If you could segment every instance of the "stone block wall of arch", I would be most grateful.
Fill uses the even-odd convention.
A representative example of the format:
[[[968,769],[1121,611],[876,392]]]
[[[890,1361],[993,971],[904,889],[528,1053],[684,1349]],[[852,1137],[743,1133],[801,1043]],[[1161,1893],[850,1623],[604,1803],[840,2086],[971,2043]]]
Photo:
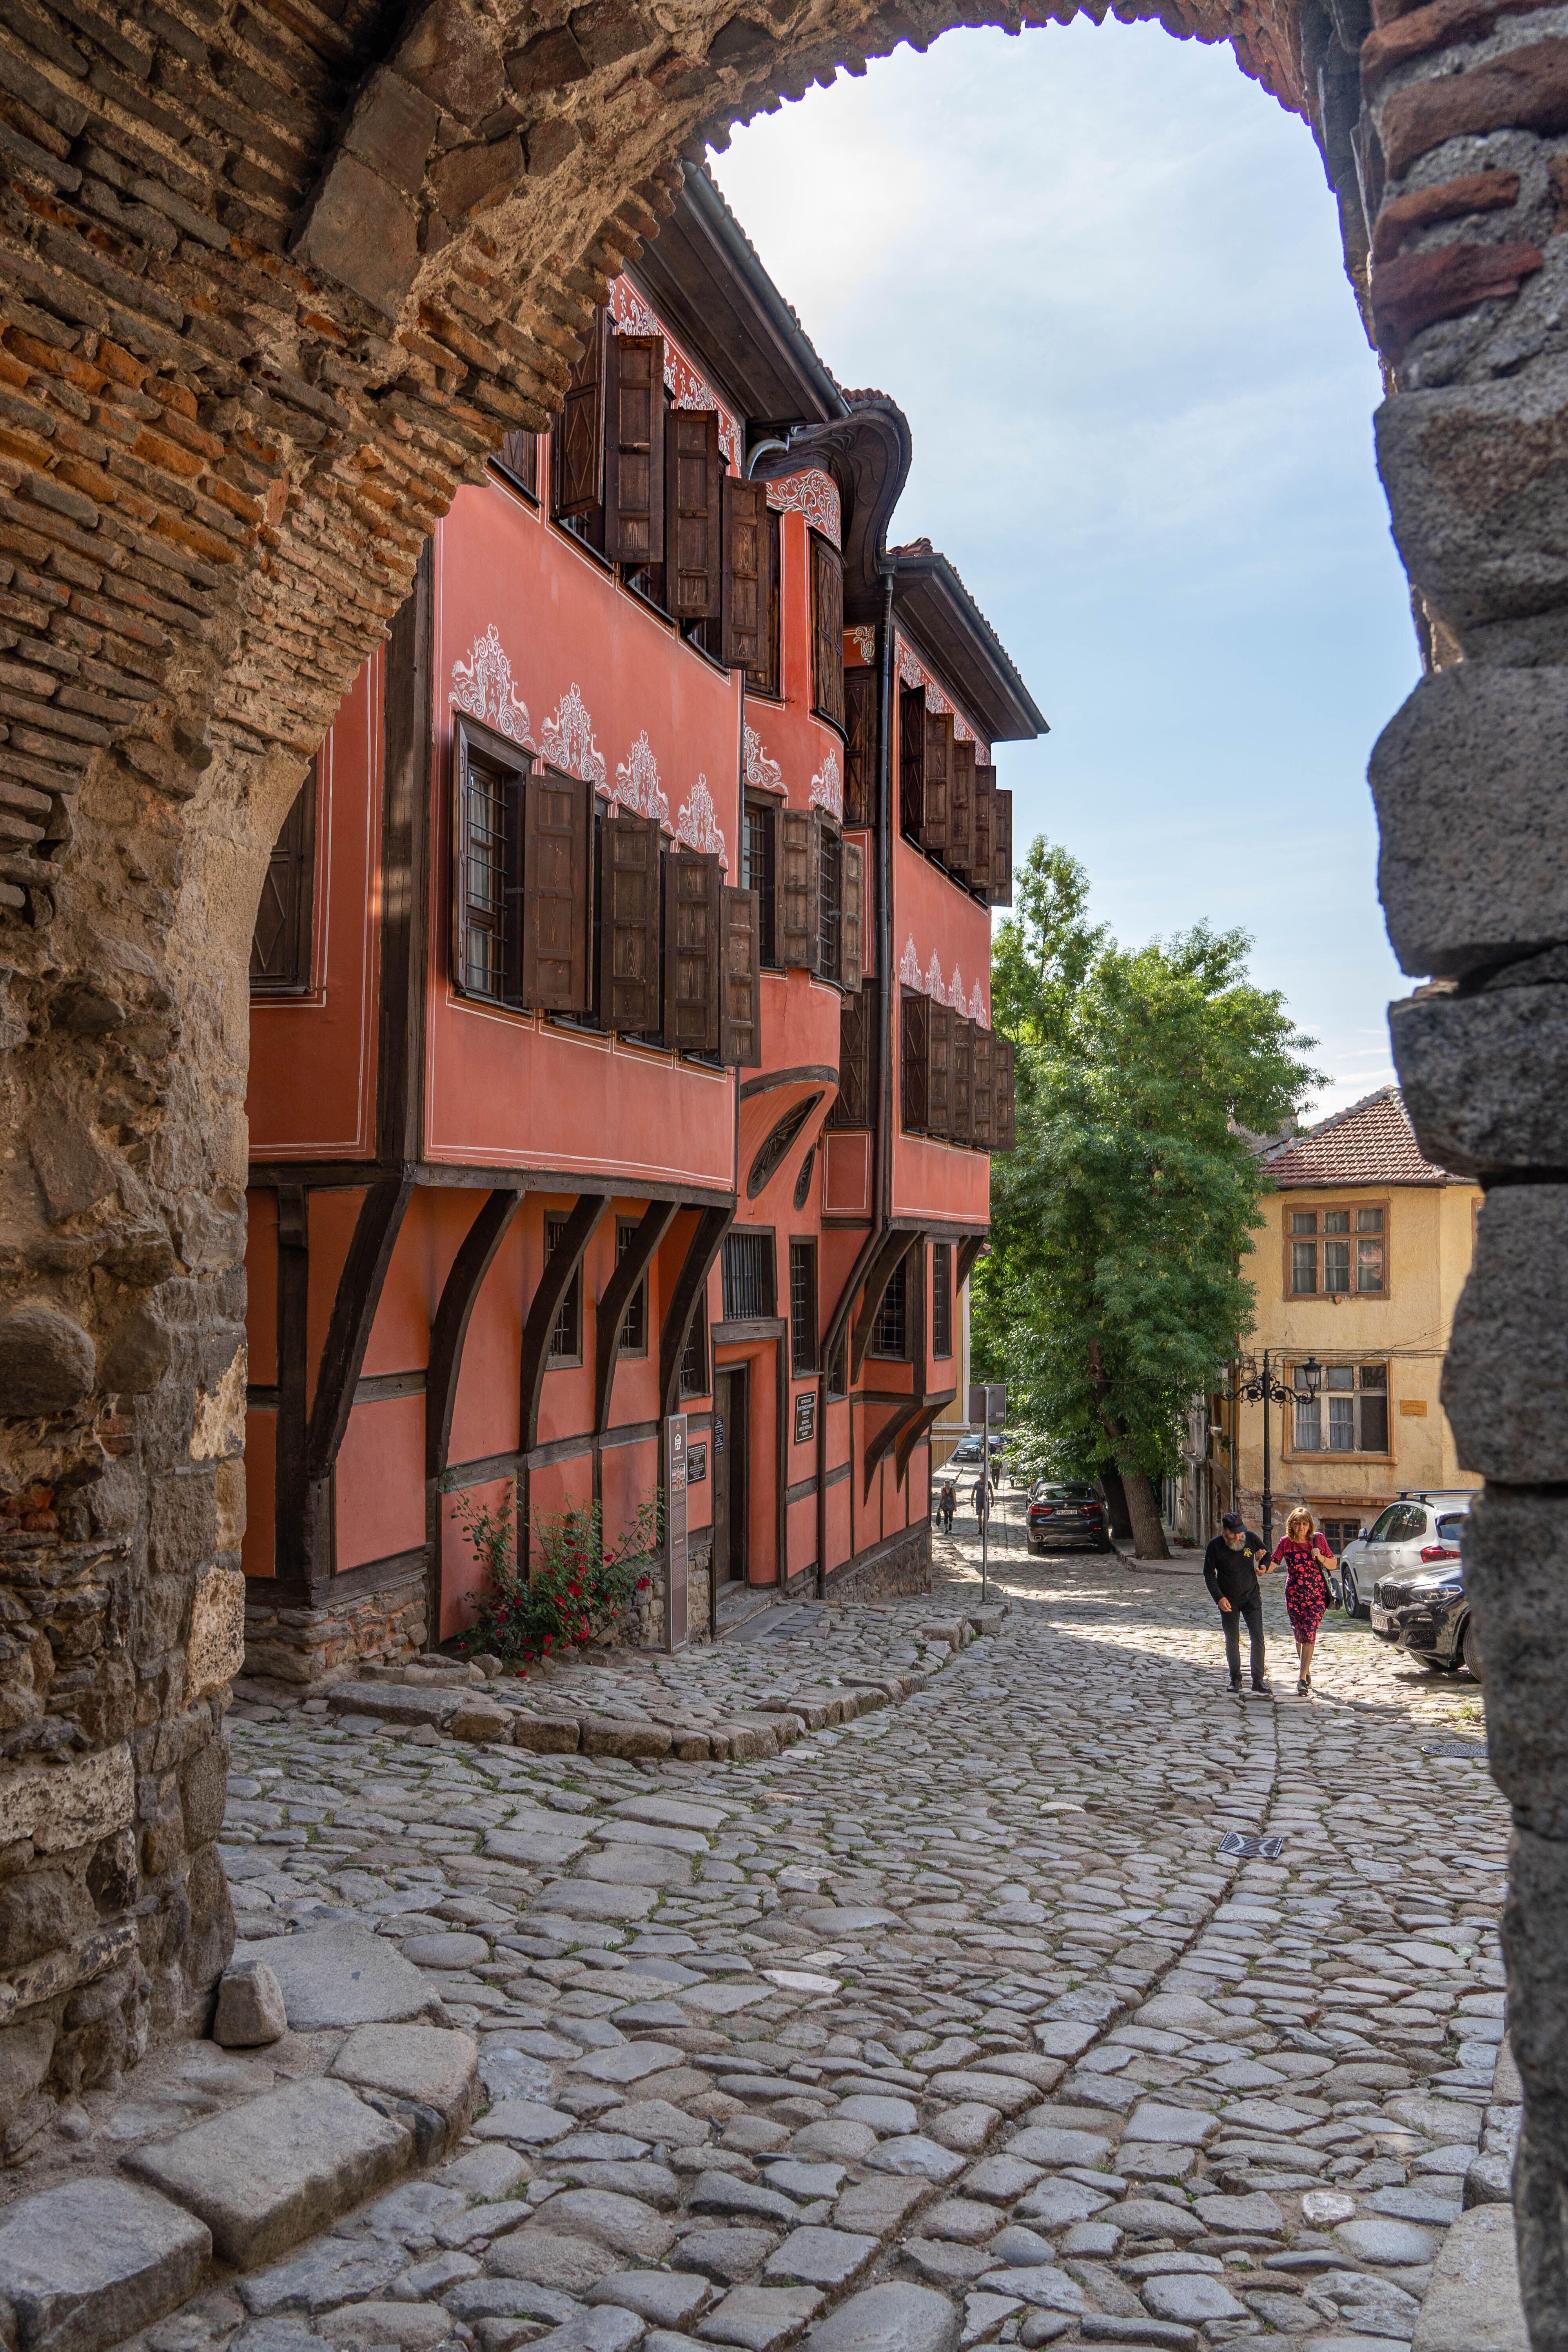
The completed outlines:
[[[311,0],[16,0],[0,19],[0,2030],[17,2095],[0,2121],[0,2154],[19,2154],[52,2104],[192,2020],[233,1935],[214,1839],[222,1818],[224,1693],[239,1658],[247,951],[265,856],[340,696],[402,605],[427,530],[511,427],[538,427],[558,401],[592,309],[672,202],[681,165],[745,117],[896,46],[981,21],[1018,32],[1078,10],[823,0],[530,8],[316,6]],[[1565,2343],[1564,2180],[1568,2180],[1568,1614],[1561,1560],[1568,1523],[1563,1329],[1568,1328],[1568,891],[1562,752],[1568,719],[1568,79],[1554,16],[1512,0],[1251,3],[1119,8],[1235,50],[1240,66],[1319,142],[1353,287],[1390,373],[1378,450],[1430,669],[1373,754],[1384,909],[1404,969],[1434,983],[1394,1013],[1395,1055],[1426,1152],[1491,1188],[1444,1392],[1467,1459],[1489,1481],[1470,1566],[1483,1612],[1493,1760],[1519,1823],[1509,1931],[1511,2026],[1526,2088],[1521,2240],[1537,2345]]]

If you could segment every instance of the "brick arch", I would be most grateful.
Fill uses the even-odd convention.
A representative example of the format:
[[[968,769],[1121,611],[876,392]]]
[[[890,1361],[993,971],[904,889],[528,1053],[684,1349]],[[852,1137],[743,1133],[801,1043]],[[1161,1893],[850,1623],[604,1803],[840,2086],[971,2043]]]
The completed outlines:
[[[837,69],[965,23],[1037,27],[1079,9],[826,0],[489,8],[353,0],[13,0],[0,21],[0,1076],[11,1155],[0,1160],[0,1759],[13,1828],[58,1811],[66,1773],[82,1838],[60,1861],[43,1828],[0,1913],[0,1971],[21,1969],[22,2009],[58,2029],[42,2098],[100,2076],[189,2018],[232,1933],[216,1855],[223,1692],[235,1666],[242,1412],[245,958],[263,857],[334,706],[405,595],[422,540],[509,426],[544,422],[605,284],[668,209],[681,160]],[[1513,0],[1163,0],[1115,12],[1234,48],[1241,68],[1311,127],[1339,211],[1351,278],[1401,385],[1380,419],[1380,456],[1434,670],[1383,738],[1374,763],[1389,926],[1405,967],[1447,986],[1400,1012],[1395,1042],[1426,1148],[1448,1166],[1515,1180],[1487,1220],[1446,1391],[1464,1447],[1494,1484],[1473,1559],[1498,1715],[1493,1752],[1521,1822],[1521,1886],[1510,1927],[1519,2054],[1531,2095],[1521,2196],[1537,2343],[1562,2344],[1567,2067],[1560,2039],[1568,1777],[1557,1559],[1568,1473],[1561,1411],[1563,1304],[1541,1315],[1542,1269],[1562,1266],[1568,1141],[1554,1067],[1568,928],[1560,784],[1568,590],[1559,523],[1568,399],[1557,314],[1568,184],[1562,47]]]

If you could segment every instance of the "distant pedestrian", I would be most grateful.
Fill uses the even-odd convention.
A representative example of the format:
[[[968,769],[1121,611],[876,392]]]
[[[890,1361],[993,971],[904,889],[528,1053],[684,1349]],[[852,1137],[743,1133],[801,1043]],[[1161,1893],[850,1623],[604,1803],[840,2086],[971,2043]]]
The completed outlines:
[[[972,1505],[978,1519],[983,1526],[989,1514],[990,1503],[989,1484],[984,1468],[976,1479],[972,1496]]]
[[[940,1526],[944,1536],[951,1536],[954,1514],[955,1490],[953,1482],[950,1480],[943,1485],[940,1492],[938,1509]]]
[[[1286,1605],[1298,1649],[1300,1664],[1298,1696],[1311,1696],[1310,1669],[1316,1640],[1330,1597],[1329,1577],[1332,1570],[1332,1555],[1324,1535],[1317,1531],[1312,1513],[1302,1506],[1290,1512],[1285,1536],[1274,1552],[1274,1564],[1287,1567]]]
[[[1207,1545],[1204,1565],[1205,1581],[1220,1612],[1232,1693],[1241,1693],[1240,1630],[1244,1620],[1248,1633],[1251,1682],[1254,1691],[1262,1696],[1272,1696],[1266,1675],[1266,1652],[1258,1574],[1268,1572],[1262,1538],[1247,1529],[1241,1515],[1229,1511],[1223,1516],[1220,1532]]]

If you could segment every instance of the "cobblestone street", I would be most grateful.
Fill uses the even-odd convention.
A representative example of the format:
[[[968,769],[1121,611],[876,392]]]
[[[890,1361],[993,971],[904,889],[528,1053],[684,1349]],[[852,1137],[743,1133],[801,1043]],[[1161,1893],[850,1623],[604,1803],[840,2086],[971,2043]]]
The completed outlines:
[[[226,1854],[246,1953],[276,1968],[291,2030],[251,2053],[190,2047],[151,2060],[120,2105],[98,2096],[8,2184],[13,2197],[108,2170],[117,2159],[203,2215],[229,2266],[145,2338],[153,2352],[276,2352],[547,2342],[560,2352],[683,2352],[692,2343],[839,2352],[950,2352],[962,2342],[1191,2347],[1266,2334],[1323,2352],[1522,2350],[1506,2197],[1519,2092],[1505,2048],[1496,1923],[1505,1886],[1507,1810],[1483,1769],[1478,1687],[1426,1675],[1340,1617],[1327,1620],[1312,1702],[1299,1702],[1280,1593],[1266,1589],[1276,1701],[1229,1696],[1215,1616],[1191,1557],[1159,1568],[1095,1556],[1028,1558],[1008,1495],[994,1531],[993,1631],[967,1639],[980,1592],[973,1517],[939,1551],[933,1599],[816,1617],[672,1664],[609,1667],[623,1722],[714,1703],[738,1676],[752,1705],[840,1714],[777,1752],[723,1761],[479,1746],[353,1714],[258,1713],[235,1723]],[[344,2076],[416,2142],[427,2168],[365,2202],[399,2166],[367,2174],[328,2234],[271,2252],[246,2216],[178,2185],[256,2097],[296,2079],[349,2101]],[[469,2045],[445,2034],[422,2095],[344,2044],[420,2014],[476,2039],[484,2111],[470,2121]],[[1222,1853],[1227,1832],[1283,1842],[1271,1860]]]

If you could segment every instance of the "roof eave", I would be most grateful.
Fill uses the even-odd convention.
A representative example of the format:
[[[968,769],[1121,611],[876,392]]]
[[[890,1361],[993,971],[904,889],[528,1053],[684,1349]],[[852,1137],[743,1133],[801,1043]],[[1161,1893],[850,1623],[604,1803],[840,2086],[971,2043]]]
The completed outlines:
[[[895,603],[907,609],[910,625],[956,694],[993,742],[1033,740],[1049,731],[1048,725],[997,636],[948,558],[934,551],[917,554],[895,554]]]

